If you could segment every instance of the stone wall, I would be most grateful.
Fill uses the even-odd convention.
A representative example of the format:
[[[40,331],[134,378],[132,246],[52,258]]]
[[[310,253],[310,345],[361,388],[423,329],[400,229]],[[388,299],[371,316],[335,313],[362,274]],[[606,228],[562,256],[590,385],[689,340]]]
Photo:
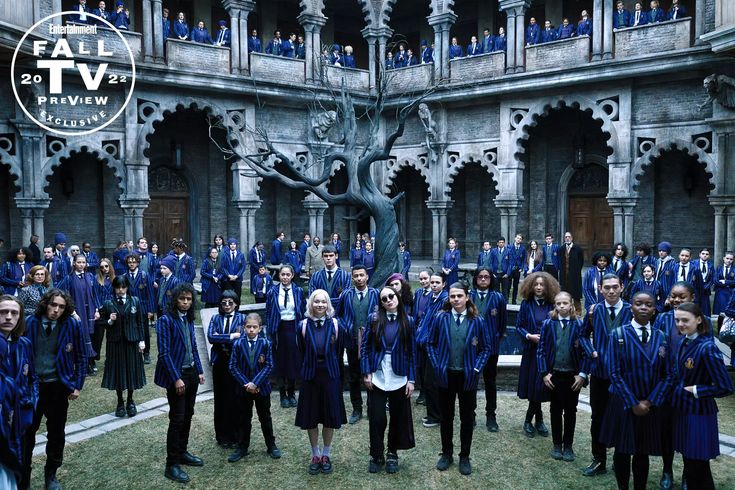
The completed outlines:
[[[493,138],[497,138],[500,132],[499,121],[499,105],[494,103],[488,103],[469,106],[452,108],[447,114],[447,122],[449,130],[450,140],[469,140]]]
[[[216,46],[193,42],[168,39],[166,43],[166,58],[168,67],[188,71],[217,74],[227,74],[230,70],[230,48],[224,47]]]
[[[505,52],[497,52],[482,55],[451,59],[450,61],[450,82],[468,82],[472,81],[498,77],[503,75],[505,71]]]
[[[702,79],[680,80],[674,84],[661,81],[652,84],[639,86],[632,91],[632,104],[634,108],[632,112],[632,120],[635,125],[662,123],[669,122],[686,122],[699,120],[711,117],[712,113],[712,106],[708,105],[701,112],[698,107],[706,98],[706,93],[702,85]]]
[[[386,72],[389,79],[387,88],[390,93],[400,92],[414,92],[421,93],[430,87],[433,83],[434,63],[429,63],[394,69]]]
[[[252,52],[250,55],[250,65],[251,75],[255,78],[261,79],[265,81],[291,83],[301,84],[305,83],[305,61],[302,60]]]
[[[118,34],[111,29],[97,26],[97,34],[69,35],[65,36],[70,46],[76,53],[80,42],[84,42],[85,48],[91,52],[91,57],[96,58],[95,54],[97,50],[98,41],[103,40],[104,44],[106,50],[116,53],[127,53],[127,48]],[[133,58],[136,62],[141,60],[141,45],[142,35],[136,32],[121,30],[120,32],[130,48]],[[126,63],[129,62],[129,54],[124,57],[116,56],[114,61]]]
[[[580,36],[526,47],[526,71],[548,70],[568,67],[588,63],[590,58],[590,40],[589,36]]]
[[[352,90],[360,91],[364,93],[369,90],[369,72],[365,70],[332,66],[333,65],[325,65],[326,80],[331,85],[333,89],[338,90],[344,85],[347,89]]]
[[[306,192],[293,190],[272,180],[265,180],[260,183],[259,190],[259,196],[262,201],[261,208],[256,211],[255,218],[255,224],[256,240],[264,241],[266,252],[269,257],[271,245],[277,231],[283,231],[286,236],[286,242],[296,239],[298,245],[304,233],[308,231],[309,217],[303,206],[302,202],[306,197]],[[325,229],[326,234],[332,230]],[[252,243],[247,246],[252,247]]]
[[[615,59],[620,59],[687,48],[690,46],[691,18],[684,19],[616,30],[614,34]]]
[[[475,163],[471,163],[461,170],[455,178],[451,188],[450,198],[454,201],[453,207],[448,210],[447,217],[448,236],[452,236],[458,240],[463,256],[462,262],[474,262],[481,247],[483,241],[488,240],[494,244],[500,235],[500,215],[494,204],[493,200],[497,194],[496,186],[487,170]]]

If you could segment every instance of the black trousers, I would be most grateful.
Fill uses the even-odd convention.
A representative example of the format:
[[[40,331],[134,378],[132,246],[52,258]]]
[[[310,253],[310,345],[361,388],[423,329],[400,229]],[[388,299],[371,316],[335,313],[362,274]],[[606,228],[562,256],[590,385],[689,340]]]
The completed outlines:
[[[47,436],[46,453],[47,457],[46,464],[46,471],[54,471],[63,465],[63,452],[65,444],[65,428],[69,403],[68,396],[71,391],[60,381],[38,384],[39,395],[32,423],[25,433],[23,446],[24,450],[22,488],[28,488],[30,484],[32,457],[35,444],[35,438],[43,417],[46,417]]]
[[[97,361],[100,360],[100,352],[102,347],[105,331],[107,325],[106,321],[98,321],[100,320],[94,322],[94,331],[91,339],[93,348],[96,354],[93,360]]]
[[[521,268],[514,268],[511,273],[507,280],[508,285],[507,286],[508,289],[505,295],[507,298],[511,298],[509,294],[512,284],[512,303],[514,304],[516,303],[518,291],[521,272]]]
[[[607,449],[604,444],[599,442],[599,437],[603,419],[608,403],[610,382],[608,380],[593,376],[590,382],[590,404],[592,413],[591,416],[591,449],[594,460],[605,464],[607,459]]]
[[[663,473],[673,474],[673,461],[674,457],[673,438],[673,434],[674,430],[673,425],[673,409],[670,405],[666,405],[657,413],[661,418],[661,448],[663,468]]]
[[[356,343],[347,347],[347,357],[348,361],[347,378],[350,395],[351,404],[354,411],[358,410],[362,410],[363,404],[361,392],[361,369],[358,354],[358,348]]]
[[[498,355],[490,355],[483,371],[483,378],[485,387],[486,399],[486,417],[489,419],[495,419],[497,406],[497,387],[496,383],[497,373]]]
[[[290,397],[295,397],[295,379],[291,378],[286,378],[284,377],[279,387],[279,393],[281,398]]]
[[[423,350],[424,362],[424,375],[423,377],[424,387],[423,391],[425,399],[425,403],[427,414],[427,418],[432,421],[438,421],[441,419],[441,415],[439,405],[439,396],[435,378],[435,373],[427,352],[426,350]]]
[[[239,443],[241,451],[247,451],[250,444],[252,426],[253,404],[255,406],[266,446],[269,450],[276,446],[270,407],[270,396],[263,396],[259,394],[250,394],[241,387],[237,396],[237,405],[240,416],[240,439]]]
[[[173,383],[167,389],[167,397],[170,409],[169,414],[169,425],[167,435],[167,450],[166,465],[168,466],[180,463],[182,455],[187,451],[188,442],[199,380],[197,371],[193,367],[181,371],[182,380],[185,384],[185,393],[180,396],[176,394],[176,390]]]
[[[550,390],[550,411],[552,435],[553,444],[567,447],[571,447],[573,444],[576,421],[576,414],[579,395],[579,391],[573,391],[572,386],[574,382],[574,372],[564,373],[554,372],[552,375],[552,382],[555,386],[554,390]]]
[[[407,449],[414,446],[414,441],[412,425],[406,422],[412,421],[410,401],[405,395],[405,386],[396,390],[387,392],[375,387],[369,392],[368,403],[370,450],[370,456],[377,461],[382,457],[385,450],[384,439],[386,427],[388,427],[388,436],[387,453],[396,454],[398,449]],[[386,409],[386,402],[389,402],[390,426],[388,423]]]
[[[499,272],[493,272],[494,280],[493,282],[494,286],[494,290],[501,292],[507,299],[510,282],[509,284],[509,277],[502,272],[498,273]]]
[[[240,388],[235,380],[229,371],[229,365],[230,355],[221,352],[216,362],[212,367],[213,392],[214,396],[214,426],[216,439],[219,444],[231,444],[239,441],[239,436],[237,432],[236,418],[237,394]]]
[[[714,490],[715,488],[709,461],[707,460],[696,460],[684,458],[684,480],[687,482],[688,488],[700,490]]]
[[[447,388],[438,387],[441,421],[441,432],[442,454],[452,456],[453,452],[453,434],[455,410],[455,400],[459,399],[460,433],[460,458],[469,457],[470,453],[474,428],[474,412],[476,408],[477,390],[464,391],[464,385],[465,377],[463,372],[457,372],[447,371],[448,383]]]
[[[544,264],[543,269],[543,271],[548,273],[558,280],[559,276],[559,273],[557,269],[554,265],[546,264]]]
[[[226,290],[233,290],[239,299],[241,297],[242,289],[242,281],[226,281],[224,282],[223,283],[223,291]]]
[[[649,472],[649,456],[646,454],[638,454],[632,455],[615,452],[613,457],[614,459],[614,471],[619,490],[628,490],[631,470],[631,456],[632,458],[632,466],[633,472],[634,490],[645,490]],[[692,488],[702,488],[697,485]]]

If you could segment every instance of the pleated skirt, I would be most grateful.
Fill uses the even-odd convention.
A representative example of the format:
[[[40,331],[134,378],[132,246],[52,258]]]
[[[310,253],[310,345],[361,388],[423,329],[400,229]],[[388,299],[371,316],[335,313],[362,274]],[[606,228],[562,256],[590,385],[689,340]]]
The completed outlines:
[[[661,415],[657,407],[652,407],[649,414],[640,417],[633,414],[632,409],[625,409],[623,401],[620,397],[610,394],[608,404],[600,432],[600,442],[609,448],[615,448],[616,452],[627,454],[641,453],[651,455],[661,455],[661,430],[662,424]]]
[[[674,417],[673,429],[674,449],[681,454],[684,458],[698,460],[708,460],[713,459],[720,455],[718,426],[716,414],[706,415],[701,415],[685,414],[677,412]]]
[[[347,422],[345,407],[342,392],[341,378],[331,379],[325,361],[318,361],[314,378],[310,380],[303,380],[300,387],[295,425],[303,429],[314,429],[320,424],[327,428],[338,429]]]
[[[143,355],[138,351],[138,342],[129,342],[125,341],[115,342],[106,342],[106,355],[104,372],[101,387],[113,390],[136,390],[145,386],[146,382],[143,359]]]

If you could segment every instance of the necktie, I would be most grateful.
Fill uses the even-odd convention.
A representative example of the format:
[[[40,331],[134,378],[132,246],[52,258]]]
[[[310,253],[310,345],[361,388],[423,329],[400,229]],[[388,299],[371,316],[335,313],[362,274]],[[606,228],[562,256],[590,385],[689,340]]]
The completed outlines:
[[[232,252],[231,255],[231,259],[233,263],[235,260],[235,256],[236,256],[235,252]]]
[[[610,312],[610,319],[614,321],[616,317],[615,308],[614,306],[610,306],[609,308]]]
[[[685,337],[683,344],[686,347],[691,341],[691,339],[687,337]]]
[[[77,277],[81,279],[83,276],[83,274],[81,273],[77,273]]]
[[[359,291],[358,297],[359,295],[359,302],[362,302],[364,293],[360,292]]]
[[[316,323],[316,327],[317,329],[321,328],[323,324],[323,320],[317,320]]]
[[[646,344],[648,340],[649,336],[649,335],[648,331],[646,327],[641,327],[641,340],[643,344]]]
[[[430,290],[424,290],[423,296],[427,296],[430,292]]]
[[[221,29],[220,34],[218,42],[221,43],[223,42],[224,30],[222,30]]]
[[[125,305],[124,304],[123,298],[122,297],[118,297],[117,300],[117,304],[121,306]]]
[[[636,11],[635,24],[638,24],[639,22],[640,15],[640,11]]]
[[[284,307],[285,309],[288,305],[289,297],[289,288],[284,288]]]
[[[52,322],[50,321],[46,321],[45,323],[44,321],[45,331],[46,335],[49,337],[52,331]]]
[[[328,276],[328,280],[331,284],[332,279],[333,271],[327,271]]]
[[[681,280],[684,281],[686,280],[686,266],[682,266],[681,269]]]
[[[249,347],[251,350],[254,349],[255,345],[255,341],[253,340],[249,340]]]
[[[562,323],[563,329],[566,329],[568,325],[569,320],[567,319],[561,319]]]
[[[461,314],[457,314],[456,317],[456,325],[459,327],[461,324]]]
[[[229,334],[230,332],[230,328],[231,314],[227,314],[226,317],[224,331],[225,334]]]
[[[706,262],[703,262],[702,265],[702,272],[703,276],[706,276],[707,274],[707,266]]]
[[[656,279],[660,279],[659,278],[661,274],[664,263],[662,259],[659,263],[658,269],[656,275]]]
[[[725,270],[724,278],[727,279],[727,277],[729,274],[729,267],[726,267]]]
[[[484,302],[486,294],[485,292],[480,292],[480,301],[483,302]]]
[[[619,259],[616,258],[614,261],[614,267],[615,271],[617,271],[619,266]]]
[[[25,271],[25,263],[21,263],[18,265],[20,265],[23,276],[25,276],[26,272]]]
[[[396,319],[396,315],[394,314],[388,314],[388,318],[389,322],[394,322]]]

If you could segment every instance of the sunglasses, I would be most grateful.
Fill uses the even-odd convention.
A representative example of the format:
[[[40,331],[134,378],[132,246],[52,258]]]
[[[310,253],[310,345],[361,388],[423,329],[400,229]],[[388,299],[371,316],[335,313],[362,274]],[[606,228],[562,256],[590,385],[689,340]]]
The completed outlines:
[[[476,276],[479,279],[490,279],[490,275],[484,274]]]
[[[392,293],[381,297],[381,301],[384,303],[386,303],[393,300],[396,296],[397,295]]]

